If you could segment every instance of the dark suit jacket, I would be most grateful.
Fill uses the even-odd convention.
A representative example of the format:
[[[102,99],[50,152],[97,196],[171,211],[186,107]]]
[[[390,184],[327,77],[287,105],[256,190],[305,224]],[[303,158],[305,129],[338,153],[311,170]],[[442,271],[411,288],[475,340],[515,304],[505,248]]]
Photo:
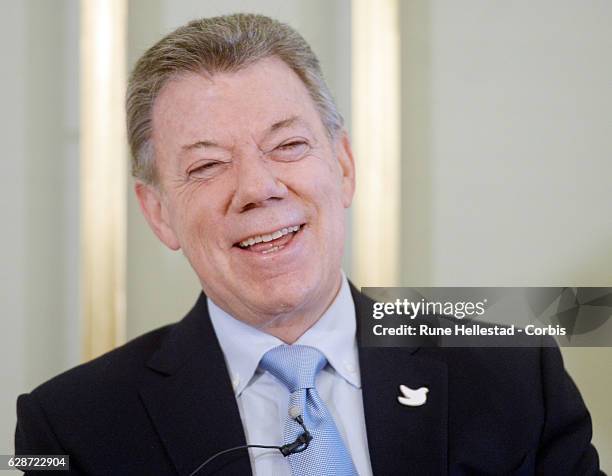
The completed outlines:
[[[372,466],[375,475],[529,475],[599,475],[597,453],[591,445],[591,420],[577,389],[564,370],[558,348],[360,348],[359,354],[366,425]],[[112,475],[187,475],[213,454],[224,449],[245,444],[245,436],[224,359],[209,319],[205,295],[201,295],[193,309],[181,322],[152,331],[103,356],[60,375],[17,400],[16,454],[70,454],[71,474]],[[240,450],[216,460],[200,474],[249,475],[251,470],[247,451]],[[397,402],[399,384],[430,388],[426,405],[419,407],[404,407]],[[358,315],[368,312],[369,301],[352,287]]]

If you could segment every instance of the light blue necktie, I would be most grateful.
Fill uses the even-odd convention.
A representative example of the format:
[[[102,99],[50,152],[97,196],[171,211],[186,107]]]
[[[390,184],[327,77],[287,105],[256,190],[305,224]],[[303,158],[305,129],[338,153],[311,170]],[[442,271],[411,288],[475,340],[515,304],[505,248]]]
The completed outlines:
[[[306,450],[288,456],[293,476],[354,476],[358,475],[349,453],[330,413],[315,388],[315,379],[317,374],[327,363],[325,356],[314,347],[295,345],[282,345],[272,349],[265,354],[260,363],[260,367],[275,376],[289,389],[290,395],[289,409],[295,406],[301,409],[304,423],[313,438]],[[284,430],[285,443],[293,442],[303,431],[300,425],[287,414]]]

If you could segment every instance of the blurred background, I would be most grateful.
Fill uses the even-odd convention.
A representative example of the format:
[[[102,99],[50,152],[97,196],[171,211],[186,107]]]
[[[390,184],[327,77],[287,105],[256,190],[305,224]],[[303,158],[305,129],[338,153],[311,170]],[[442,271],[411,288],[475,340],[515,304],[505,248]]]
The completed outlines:
[[[307,39],[320,59],[326,77],[353,138],[358,166],[359,199],[351,211],[344,270],[359,285],[454,286],[612,286],[612,2],[605,0],[220,0],[0,0],[0,41],[4,47],[0,80],[3,103],[0,125],[2,147],[0,199],[5,217],[0,239],[2,332],[0,339],[0,453],[12,454],[16,398],[45,380],[125,340],[182,317],[194,302],[200,286],[182,255],[165,250],[148,229],[134,199],[122,131],[111,137],[94,138],[106,123],[122,128],[122,115],[105,117],[89,104],[108,97],[95,71],[116,72],[115,85],[125,88],[125,74],[149,46],[182,23],[198,17],[237,12],[263,13],[293,25]],[[593,415],[594,437],[605,470],[612,471],[612,353],[610,348],[563,348],[566,364]],[[101,160],[120,165],[116,175],[95,171]],[[112,223],[112,237],[91,223]],[[121,91],[109,95],[107,102],[121,104]],[[95,188],[88,188],[91,177],[103,179]],[[95,43],[114,47],[87,49]],[[115,140],[114,149],[103,148]]]

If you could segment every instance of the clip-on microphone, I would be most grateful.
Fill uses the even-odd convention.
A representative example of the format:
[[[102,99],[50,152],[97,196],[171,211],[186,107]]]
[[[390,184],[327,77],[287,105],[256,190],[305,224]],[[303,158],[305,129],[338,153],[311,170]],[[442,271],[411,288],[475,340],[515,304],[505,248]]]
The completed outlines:
[[[296,406],[292,406],[289,410],[289,416],[297,422],[301,426],[304,431],[293,443],[286,444],[278,448],[285,457],[286,457],[292,454],[304,451],[308,446],[312,438],[312,436],[307,429],[304,424],[300,408]]]
[[[278,449],[284,457],[286,457],[292,454],[299,453],[307,449],[310,442],[313,438],[312,436],[305,426],[301,413],[301,409],[297,406],[292,406],[289,410],[288,415],[302,427],[303,433],[297,437],[295,441],[281,446],[267,445],[243,445],[227,449],[216,453],[195,469],[189,476],[193,476],[197,473],[217,457],[230,452],[242,449],[253,448]]]

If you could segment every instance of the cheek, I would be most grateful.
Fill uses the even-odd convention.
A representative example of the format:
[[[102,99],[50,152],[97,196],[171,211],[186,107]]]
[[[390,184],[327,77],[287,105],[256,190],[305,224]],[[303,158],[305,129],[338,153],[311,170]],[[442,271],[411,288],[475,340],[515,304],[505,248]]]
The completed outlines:
[[[315,195],[315,203],[319,232],[322,239],[324,254],[333,251],[344,239],[345,215],[345,208],[343,204],[343,199],[342,190],[338,182],[329,177],[327,180],[317,182],[314,189]]]
[[[292,169],[289,171],[292,182],[296,184],[296,188],[304,190],[313,201],[328,204],[334,203],[338,201],[342,202],[343,188],[342,175],[340,167],[336,159],[332,157],[318,156],[312,155],[293,165]]]
[[[212,253],[206,252],[220,241],[220,236],[216,234],[222,230],[220,217],[216,214],[206,194],[185,194],[175,208],[177,212],[172,218],[172,225],[178,238],[184,252],[190,260],[194,259],[198,261],[204,260],[210,257]]]
[[[341,174],[327,160],[312,156],[308,161],[304,161],[299,164],[295,164],[291,174],[287,176],[286,185],[297,195],[298,199],[304,202],[308,207],[313,209],[317,223],[318,233],[328,237],[332,237],[342,232],[345,212]]]
[[[340,178],[335,176],[328,176],[323,180],[319,180],[315,186],[315,192],[318,198],[317,201],[322,213],[334,220],[339,220],[337,224],[340,224],[340,220],[344,215],[344,197],[342,183]]]

